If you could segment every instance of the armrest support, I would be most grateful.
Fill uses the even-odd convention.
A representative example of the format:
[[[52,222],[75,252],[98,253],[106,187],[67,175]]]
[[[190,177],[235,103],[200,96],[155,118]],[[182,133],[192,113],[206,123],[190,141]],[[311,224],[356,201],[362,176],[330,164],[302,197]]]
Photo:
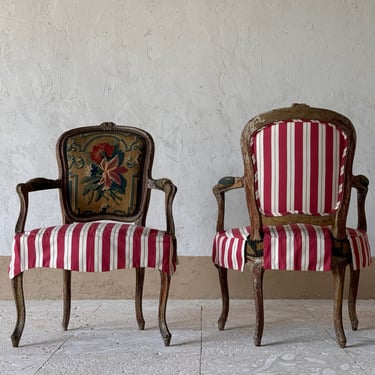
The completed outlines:
[[[173,184],[171,180],[164,178],[158,179],[154,179],[150,178],[148,182],[148,187],[151,189],[155,189],[159,190],[164,191],[165,195],[165,204],[166,222],[167,232],[171,234],[175,235],[175,227],[172,209],[173,201],[178,188]]]
[[[225,203],[225,192],[235,189],[242,188],[244,187],[244,177],[237,177],[227,176],[220,179],[217,184],[213,187],[213,192],[217,201],[218,207],[218,212],[216,228],[217,232],[225,230],[224,229]]]
[[[365,203],[366,197],[368,190],[369,181],[367,177],[363,175],[352,175],[352,187],[357,188],[357,215],[358,219],[357,228],[366,231],[367,229],[367,224],[365,212]]]
[[[24,231],[24,230],[28,209],[28,202],[29,200],[28,196],[30,192],[52,189],[61,188],[61,180],[59,179],[55,180],[43,178],[36,178],[26,181],[28,182],[18,184],[16,188],[20,201],[20,211],[18,219],[15,230],[16,234]]]

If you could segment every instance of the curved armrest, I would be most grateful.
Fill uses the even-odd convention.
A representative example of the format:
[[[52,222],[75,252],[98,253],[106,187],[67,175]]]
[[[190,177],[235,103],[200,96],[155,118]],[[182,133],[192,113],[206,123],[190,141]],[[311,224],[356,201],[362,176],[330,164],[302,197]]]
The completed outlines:
[[[237,177],[228,176],[221,178],[218,182],[218,184],[213,187],[213,192],[217,201],[218,207],[218,212],[216,230],[217,232],[225,230],[224,229],[225,203],[225,192],[235,189],[242,188],[244,187],[244,177]]]
[[[357,228],[366,231],[367,229],[367,224],[365,212],[365,201],[368,190],[369,181],[367,177],[363,175],[352,176],[352,187],[357,188],[357,217],[358,219]]]
[[[173,215],[172,210],[172,206],[175,195],[177,191],[176,186],[172,182],[172,181],[166,178],[156,179],[151,178],[148,182],[148,187],[151,189],[155,189],[159,190],[164,191],[165,195],[165,207],[166,219],[167,233],[175,235],[175,227]]]
[[[26,220],[28,209],[28,196],[29,192],[52,189],[61,188],[61,180],[59,179],[55,180],[43,178],[35,178],[27,181],[28,182],[18,184],[16,188],[20,201],[20,211],[18,219],[15,230],[16,234],[17,233],[23,232]]]

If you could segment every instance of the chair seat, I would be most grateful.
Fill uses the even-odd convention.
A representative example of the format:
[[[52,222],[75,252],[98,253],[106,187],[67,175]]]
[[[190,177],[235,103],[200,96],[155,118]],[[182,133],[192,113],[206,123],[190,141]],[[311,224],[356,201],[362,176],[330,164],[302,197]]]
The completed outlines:
[[[264,233],[263,243],[264,253],[264,269],[311,271],[331,271],[331,258],[332,244],[330,227],[323,227],[307,224],[291,224],[293,225],[275,226],[264,226]],[[212,259],[215,264],[225,268],[243,271],[246,262],[245,251],[246,240],[251,230],[251,227],[240,227],[216,233],[213,244],[213,248]],[[346,231],[348,238],[352,254],[353,268],[355,270],[369,266],[371,263],[371,256],[369,244],[366,232],[348,227]]]
[[[26,270],[38,267],[53,268],[84,272],[102,272],[126,268],[150,267],[156,268],[172,276],[176,268],[176,259],[172,245],[173,237],[166,232],[131,224],[104,222],[91,222],[89,223],[73,223],[32,230],[28,232],[18,233],[14,236],[11,262],[9,268],[9,277],[12,279],[20,273]]]

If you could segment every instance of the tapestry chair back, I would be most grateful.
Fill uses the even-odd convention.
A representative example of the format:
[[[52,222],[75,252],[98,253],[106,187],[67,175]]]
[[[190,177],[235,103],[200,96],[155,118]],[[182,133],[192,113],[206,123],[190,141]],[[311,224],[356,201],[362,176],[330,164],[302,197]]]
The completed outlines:
[[[74,129],[62,135],[58,142],[57,150],[62,180],[62,203],[66,222],[110,219],[127,222],[144,222],[149,200],[149,191],[146,189],[154,152],[154,144],[148,133],[139,129],[128,127],[113,127],[111,123],[102,124],[102,129],[99,133],[96,126],[83,128],[78,131]]]

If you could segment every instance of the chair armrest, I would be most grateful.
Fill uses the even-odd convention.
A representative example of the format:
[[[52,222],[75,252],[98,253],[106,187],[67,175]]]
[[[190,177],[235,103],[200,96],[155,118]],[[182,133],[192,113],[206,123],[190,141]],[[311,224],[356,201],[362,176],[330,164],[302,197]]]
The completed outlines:
[[[213,187],[213,192],[217,201],[218,207],[218,212],[216,228],[217,232],[225,230],[224,229],[225,203],[225,192],[235,189],[242,188],[244,187],[244,177],[237,177],[227,176],[220,179],[217,184]]]
[[[177,191],[177,187],[173,184],[171,180],[167,179],[168,178],[154,179],[150,178],[148,182],[148,187],[151,189],[155,189],[159,190],[164,191],[165,195],[165,207],[166,221],[167,233],[175,235],[175,227],[172,209],[174,198]]]
[[[367,229],[367,224],[365,210],[365,203],[366,197],[368,190],[369,181],[367,177],[363,175],[352,176],[352,187],[356,188],[357,192],[357,228],[366,231]]]
[[[59,179],[55,180],[43,178],[35,178],[27,181],[28,182],[18,184],[16,188],[20,201],[20,211],[18,219],[15,230],[16,234],[24,231],[24,230],[28,209],[28,196],[30,192],[52,189],[61,188],[61,180]]]

